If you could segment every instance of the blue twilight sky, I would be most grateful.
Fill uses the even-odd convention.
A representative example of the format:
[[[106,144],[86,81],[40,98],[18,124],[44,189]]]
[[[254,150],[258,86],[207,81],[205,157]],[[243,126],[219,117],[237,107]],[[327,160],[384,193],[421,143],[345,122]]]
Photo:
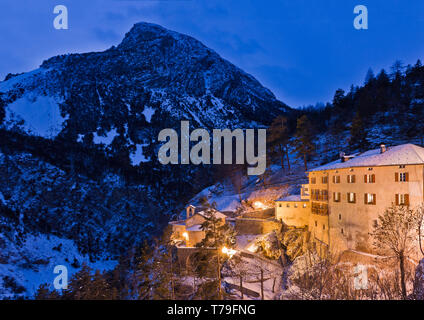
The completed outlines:
[[[0,0],[0,80],[8,73],[24,72],[37,68],[44,59],[60,54],[103,50],[120,42],[124,35],[134,23],[143,21],[156,23],[173,30],[191,35],[255,77],[264,85],[272,90],[278,98],[293,107],[329,101],[338,87],[348,90],[351,84],[362,84],[367,70],[371,66],[376,74],[382,67],[388,69],[397,58],[406,64],[415,63],[418,58],[424,60],[424,0],[208,0],[19,0]],[[55,30],[53,26],[53,7],[60,4],[66,5],[69,12],[69,30]],[[368,6],[369,15],[369,29],[357,31],[353,26],[353,8],[360,4]]]

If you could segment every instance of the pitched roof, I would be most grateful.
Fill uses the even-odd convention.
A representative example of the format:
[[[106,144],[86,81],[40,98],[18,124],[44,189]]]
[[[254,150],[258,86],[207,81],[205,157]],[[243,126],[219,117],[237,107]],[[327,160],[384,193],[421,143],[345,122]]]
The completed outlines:
[[[224,214],[216,210],[211,209],[212,211],[213,216],[218,219],[224,219],[228,217]],[[202,215],[202,216],[206,217],[207,215],[205,211],[208,211],[207,210],[207,209],[204,211],[200,211],[195,213],[196,214]]]
[[[202,226],[201,224],[197,224],[195,225],[194,225],[185,229],[188,231],[204,231],[202,230]]]
[[[277,201],[302,201],[300,195],[288,195],[290,196],[283,197],[276,200]],[[305,201],[307,201],[306,199]]]
[[[352,158],[344,162],[337,160],[310,170],[310,172],[355,167],[362,167],[398,165],[424,164],[424,148],[411,144],[404,144],[402,145],[390,147],[383,153],[380,152],[380,148],[357,154]]]

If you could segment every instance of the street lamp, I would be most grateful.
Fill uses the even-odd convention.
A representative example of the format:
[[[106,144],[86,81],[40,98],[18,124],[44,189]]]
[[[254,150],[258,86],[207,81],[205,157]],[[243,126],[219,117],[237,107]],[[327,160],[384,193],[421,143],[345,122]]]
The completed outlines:
[[[254,205],[255,209],[263,209],[263,210],[267,208],[261,201],[255,201],[253,205]]]
[[[182,235],[187,242],[189,237],[187,232],[184,232]]]
[[[228,255],[230,259],[235,253],[236,255],[237,251],[233,249],[229,248],[228,248],[224,246],[221,251],[223,252],[221,253]]]

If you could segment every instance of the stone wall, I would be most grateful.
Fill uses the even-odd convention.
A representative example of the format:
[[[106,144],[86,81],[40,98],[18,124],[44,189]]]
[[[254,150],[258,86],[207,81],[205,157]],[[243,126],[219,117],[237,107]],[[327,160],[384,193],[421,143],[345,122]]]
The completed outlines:
[[[268,233],[272,231],[279,231],[281,228],[281,222],[273,219],[264,220],[262,219],[236,218],[235,228],[238,235],[253,234],[263,234]]]
[[[195,253],[199,251],[204,250],[214,251],[217,249],[209,248],[211,249],[206,248],[188,247],[177,247],[176,249],[176,253],[178,262],[183,269],[187,268],[187,264],[190,263],[190,256]]]
[[[309,201],[276,201],[275,217],[279,220],[282,220],[286,225],[301,228],[308,225],[311,213],[311,210]]]

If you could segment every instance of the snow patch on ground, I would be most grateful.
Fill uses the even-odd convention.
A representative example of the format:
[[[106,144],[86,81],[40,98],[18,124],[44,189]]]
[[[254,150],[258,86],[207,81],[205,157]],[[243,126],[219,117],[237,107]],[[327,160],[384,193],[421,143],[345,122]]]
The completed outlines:
[[[93,133],[94,137],[93,140],[95,144],[101,144],[110,145],[115,137],[118,135],[116,128],[114,128],[108,132],[103,136],[99,136],[96,131]]]
[[[238,235],[236,236],[236,240],[237,248],[240,250],[246,250],[252,252],[256,252],[255,247],[257,240],[263,235],[256,235],[248,234],[246,235]]]
[[[149,145],[147,144],[137,144],[136,147],[136,151],[130,155],[131,162],[134,166],[138,165],[142,162],[147,162],[150,160],[144,156],[143,151],[143,147]]]
[[[75,272],[79,271],[82,264],[85,263],[93,269],[102,271],[114,269],[118,261],[110,260],[106,260],[94,262],[90,262],[88,257],[79,253],[75,243],[71,240],[45,235],[28,235],[20,247],[8,240],[4,235],[0,234],[0,241],[6,244],[8,253],[6,256],[7,262],[0,264],[0,299],[12,297],[15,295],[10,289],[4,287],[4,277],[10,277],[14,279],[19,286],[23,286],[27,291],[20,294],[26,297],[32,298],[40,285],[45,283],[50,284],[52,290],[54,278],[58,275],[53,273],[55,266],[60,265],[67,266],[69,279]],[[77,260],[79,267],[71,266]]]
[[[13,89],[17,86],[22,87],[33,81],[36,77],[44,74],[50,70],[48,69],[39,68],[29,72],[15,76],[6,81],[4,81],[0,82],[0,92],[5,92],[9,91]]]
[[[60,101],[53,97],[45,96],[38,96],[33,98],[25,96],[6,106],[6,121],[14,121],[24,120],[24,124],[23,126],[25,130],[32,134],[48,138],[54,137],[62,130],[63,122],[67,119],[62,117],[59,105]]]
[[[151,121],[151,119],[154,114],[156,110],[153,108],[146,106],[144,109],[143,113],[144,117],[145,115],[146,121],[150,123]]]

